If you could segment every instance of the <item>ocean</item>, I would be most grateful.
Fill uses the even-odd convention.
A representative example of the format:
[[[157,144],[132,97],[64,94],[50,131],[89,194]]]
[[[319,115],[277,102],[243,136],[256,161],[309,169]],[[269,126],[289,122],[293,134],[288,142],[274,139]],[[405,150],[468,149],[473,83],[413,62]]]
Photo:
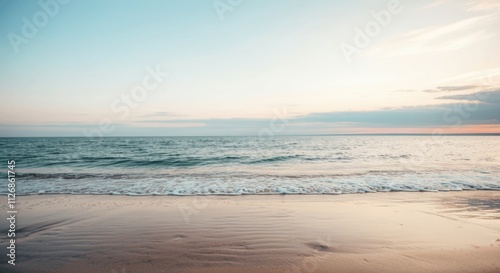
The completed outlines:
[[[360,135],[337,135],[333,136],[275,136],[266,138],[250,137],[113,137],[97,139],[89,138],[0,138],[0,148],[4,171],[0,177],[7,180],[7,160],[16,160],[16,195],[49,194],[78,194],[83,195],[106,194],[129,195],[221,195],[312,194],[333,194],[368,193],[394,191],[450,191],[473,190],[500,190],[500,136]],[[7,194],[7,186],[0,188],[0,194]]]

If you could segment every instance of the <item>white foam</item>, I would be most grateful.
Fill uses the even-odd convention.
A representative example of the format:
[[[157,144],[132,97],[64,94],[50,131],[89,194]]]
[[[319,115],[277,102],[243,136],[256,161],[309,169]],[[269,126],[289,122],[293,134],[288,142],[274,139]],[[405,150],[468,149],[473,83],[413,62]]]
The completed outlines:
[[[61,193],[72,194],[155,195],[235,195],[300,194],[328,194],[369,193],[395,191],[422,192],[474,190],[500,190],[500,170],[491,170],[487,172],[482,171],[438,172],[421,172],[417,173],[407,172],[382,172],[352,175],[326,176],[319,176],[301,175],[291,177],[249,174],[222,175],[218,174],[162,176],[136,178],[104,179],[95,178],[87,179],[62,179],[18,180],[16,193],[20,195]],[[0,194],[8,194],[4,188]]]

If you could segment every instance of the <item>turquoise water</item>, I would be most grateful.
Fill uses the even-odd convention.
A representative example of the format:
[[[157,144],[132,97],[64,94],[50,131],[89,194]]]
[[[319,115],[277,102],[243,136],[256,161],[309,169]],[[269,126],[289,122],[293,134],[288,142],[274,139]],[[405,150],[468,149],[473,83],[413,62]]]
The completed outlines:
[[[215,194],[331,194],[399,191],[500,190],[500,136],[275,136],[270,138],[248,137],[125,137],[94,139],[90,138],[0,138],[0,149],[5,167],[1,178],[6,178],[8,160],[16,160],[17,194],[62,193],[85,194],[176,195]],[[0,188],[0,193],[6,194],[7,187]]]

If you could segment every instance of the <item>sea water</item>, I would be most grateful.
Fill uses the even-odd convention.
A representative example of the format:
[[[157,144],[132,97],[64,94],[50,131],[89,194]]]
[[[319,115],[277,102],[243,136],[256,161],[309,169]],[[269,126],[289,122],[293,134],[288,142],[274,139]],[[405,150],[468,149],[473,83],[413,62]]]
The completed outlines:
[[[399,191],[449,191],[472,190],[500,190],[500,136],[362,135],[331,136],[276,136],[264,138],[256,137],[156,137],[62,138],[0,138],[0,152],[5,166],[1,176],[7,182],[7,160],[16,160],[16,194],[23,195],[48,193],[89,194],[159,195],[221,195],[262,194],[333,194]],[[0,193],[7,194],[7,187],[0,187]]]

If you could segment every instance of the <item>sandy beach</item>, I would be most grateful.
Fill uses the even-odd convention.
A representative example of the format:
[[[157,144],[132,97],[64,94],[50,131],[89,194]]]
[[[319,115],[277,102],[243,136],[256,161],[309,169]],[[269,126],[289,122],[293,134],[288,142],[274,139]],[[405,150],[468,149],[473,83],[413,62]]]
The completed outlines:
[[[16,266],[8,265],[5,260],[0,267],[1,272],[200,272],[449,272],[500,272],[500,192],[489,191],[434,193],[387,193],[340,195],[215,196],[185,197],[166,196],[54,195],[18,196]],[[2,236],[6,239],[7,221],[1,221]]]

